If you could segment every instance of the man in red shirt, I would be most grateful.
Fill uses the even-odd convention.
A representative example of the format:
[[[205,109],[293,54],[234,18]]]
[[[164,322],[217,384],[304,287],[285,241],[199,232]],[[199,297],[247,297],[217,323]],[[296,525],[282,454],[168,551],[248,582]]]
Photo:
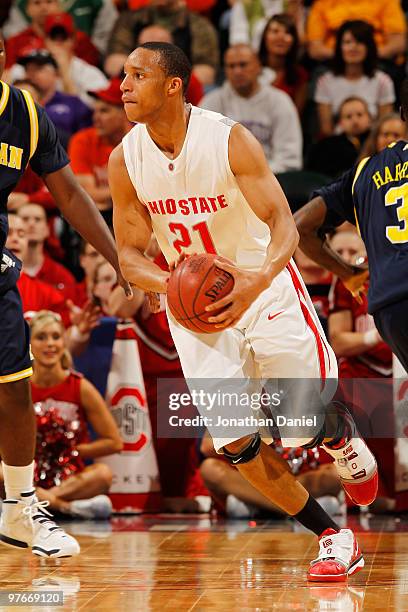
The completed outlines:
[[[42,309],[51,310],[60,314],[66,327],[70,325],[70,315],[64,295],[61,291],[38,279],[30,277],[25,271],[22,271],[17,284],[22,299],[24,314],[25,318],[31,319],[34,314]],[[6,247],[17,257],[21,260],[25,260],[28,246],[28,236],[24,222],[18,215],[9,213],[9,231],[6,243]]]
[[[72,168],[82,186],[96,203],[108,224],[111,219],[112,202],[108,182],[107,166],[110,154],[119,143],[131,127],[126,117],[123,106],[119,79],[111,79],[108,88],[88,93],[95,98],[93,121],[93,127],[80,130],[70,139],[69,152]]]
[[[65,299],[74,299],[76,291],[76,286],[74,277],[65,267],[52,259],[45,253],[44,246],[46,240],[49,234],[49,229],[45,211],[43,207],[37,204],[28,203],[21,206],[18,212],[18,216],[23,220],[27,234],[28,244],[24,259],[24,269],[26,274],[52,286],[60,291]]]
[[[64,22],[65,26],[69,28],[75,38],[75,55],[87,62],[91,64],[97,64],[99,59],[99,54],[87,34],[74,30],[74,23],[71,16],[65,13],[61,14],[58,0],[28,0],[26,11],[31,19],[31,25],[27,28],[18,34],[9,38],[6,42],[6,68],[10,67],[16,63],[18,58],[26,55],[34,50],[40,49],[47,46],[45,39],[47,35],[45,24],[48,16],[60,15],[59,19]]]

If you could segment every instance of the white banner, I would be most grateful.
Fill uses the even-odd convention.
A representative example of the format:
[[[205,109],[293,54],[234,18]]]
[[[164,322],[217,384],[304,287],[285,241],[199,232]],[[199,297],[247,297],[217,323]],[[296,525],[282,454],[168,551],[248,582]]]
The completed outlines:
[[[106,400],[118,426],[124,445],[121,453],[104,458],[103,461],[112,469],[114,476],[110,494],[115,512],[138,512],[159,510],[161,499],[158,466],[152,438],[151,426],[138,347],[136,330],[133,323],[124,322],[117,325],[113,347],[111,366],[107,383]]]

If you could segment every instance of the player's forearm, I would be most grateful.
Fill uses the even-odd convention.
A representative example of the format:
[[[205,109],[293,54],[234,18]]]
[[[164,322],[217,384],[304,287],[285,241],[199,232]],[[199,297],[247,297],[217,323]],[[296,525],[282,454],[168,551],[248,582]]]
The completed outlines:
[[[299,239],[299,235],[291,215],[282,214],[269,222],[267,222],[270,228],[272,237],[267,250],[267,255],[263,266],[260,272],[265,279],[268,287],[272,281],[287,265],[294,253],[298,245]]]
[[[350,278],[355,271],[353,267],[345,262],[338,254],[331,249],[325,237],[319,234],[319,230],[324,220],[325,212],[326,208],[321,216],[317,216],[315,220],[312,204],[318,203],[318,199],[316,199],[295,213],[294,218],[300,237],[299,246],[304,253],[314,261],[335,274],[342,280]],[[323,200],[319,200],[324,203]]]
[[[125,247],[119,250],[119,256],[120,266],[123,274],[130,284],[133,285],[146,292],[167,293],[167,282],[169,277],[169,273],[164,271],[156,264],[144,256],[141,251],[134,247]]]
[[[379,57],[383,59],[391,59],[397,55],[405,51],[405,35],[398,33],[388,35],[387,42],[383,45],[379,47],[378,52]]]

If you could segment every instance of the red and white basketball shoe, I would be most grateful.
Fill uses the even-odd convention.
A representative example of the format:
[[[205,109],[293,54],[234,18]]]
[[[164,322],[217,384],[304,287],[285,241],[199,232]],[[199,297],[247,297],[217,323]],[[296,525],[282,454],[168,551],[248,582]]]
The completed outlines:
[[[338,532],[328,527],[321,535],[319,539],[319,556],[311,562],[307,577],[309,581],[320,582],[345,582],[349,576],[361,570],[364,566],[364,559],[353,532],[349,529],[342,529]]]
[[[322,444],[325,451],[333,457],[335,465],[343,487],[347,495],[356,505],[363,506],[371,504],[376,498],[378,487],[378,473],[377,464],[374,456],[359,433],[352,417],[345,407],[339,404],[338,410],[347,422],[350,434],[334,447],[327,444]]]

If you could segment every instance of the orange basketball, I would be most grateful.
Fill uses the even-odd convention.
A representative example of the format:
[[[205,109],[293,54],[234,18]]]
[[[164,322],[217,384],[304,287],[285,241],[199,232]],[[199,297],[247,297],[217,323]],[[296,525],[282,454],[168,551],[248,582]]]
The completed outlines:
[[[232,275],[214,264],[214,259],[229,261],[226,259],[213,254],[205,254],[193,255],[184,260],[171,274],[168,284],[167,295],[168,306],[175,319],[186,328],[197,333],[216,333],[220,331],[214,324],[208,322],[208,318],[219,314],[223,308],[210,312],[205,311],[205,307],[229,294],[234,286],[234,280]]]

